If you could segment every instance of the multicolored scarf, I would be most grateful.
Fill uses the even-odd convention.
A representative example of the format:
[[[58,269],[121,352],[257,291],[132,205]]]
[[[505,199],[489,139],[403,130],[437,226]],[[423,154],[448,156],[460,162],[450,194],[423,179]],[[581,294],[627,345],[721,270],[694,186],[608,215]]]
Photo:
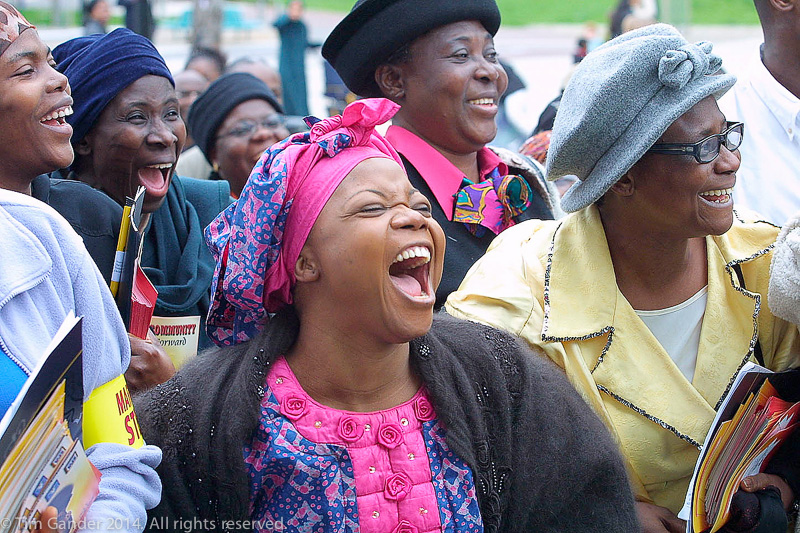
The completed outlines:
[[[14,7],[6,2],[0,1],[0,55],[2,55],[5,51],[19,36],[24,31],[35,27],[27,21],[23,15]]]
[[[497,234],[515,224],[512,218],[524,212],[531,204],[532,190],[524,178],[519,175],[511,175],[501,176],[499,171],[496,167],[483,182],[475,183],[466,183],[456,195],[453,220],[464,223],[469,231],[477,237],[482,237],[488,229]]]

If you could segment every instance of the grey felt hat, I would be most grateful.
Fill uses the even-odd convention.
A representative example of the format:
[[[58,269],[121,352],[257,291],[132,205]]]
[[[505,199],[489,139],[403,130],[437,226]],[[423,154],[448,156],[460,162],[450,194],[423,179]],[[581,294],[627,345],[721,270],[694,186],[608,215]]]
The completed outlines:
[[[631,168],[662,135],[672,123],[701,100],[711,95],[718,98],[734,85],[736,77],[726,74],[714,75],[721,67],[721,58],[711,53],[712,45],[707,42],[691,44],[671,25],[656,24],[623,34],[591,52],[580,64],[565,89],[554,125],[547,160],[546,177],[552,181],[572,174],[579,179],[562,198],[561,207],[568,212],[578,211],[596,201]]]

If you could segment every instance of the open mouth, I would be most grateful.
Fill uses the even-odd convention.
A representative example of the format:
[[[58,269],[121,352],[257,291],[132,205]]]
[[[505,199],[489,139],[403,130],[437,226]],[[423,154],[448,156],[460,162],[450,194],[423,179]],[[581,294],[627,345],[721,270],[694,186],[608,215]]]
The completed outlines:
[[[411,246],[397,255],[389,268],[389,275],[394,284],[405,294],[416,299],[426,299],[431,295],[432,291],[430,284],[429,267],[431,254],[428,248],[421,246]]]
[[[64,106],[39,119],[41,123],[48,126],[62,126],[66,124],[66,117],[73,114],[73,110],[71,106]]]
[[[733,191],[733,187],[729,187],[731,188],[712,190],[703,192],[699,194],[703,199],[711,203],[725,204],[731,201],[731,195]]]
[[[163,196],[166,192],[169,186],[170,178],[174,168],[174,163],[163,163],[150,165],[139,169],[138,174],[138,179],[140,184],[145,187],[148,193],[153,196]]]

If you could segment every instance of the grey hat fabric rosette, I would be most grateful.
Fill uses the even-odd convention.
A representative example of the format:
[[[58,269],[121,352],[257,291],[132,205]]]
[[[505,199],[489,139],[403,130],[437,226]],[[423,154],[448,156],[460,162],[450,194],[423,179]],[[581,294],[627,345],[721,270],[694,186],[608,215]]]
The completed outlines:
[[[572,175],[579,179],[562,198],[561,207],[568,212],[577,211],[594,203],[635,164],[660,137],[672,123],[701,100],[711,95],[718,98],[734,85],[736,78],[728,74],[714,74],[721,68],[721,58],[711,53],[712,44],[708,42],[690,44],[672,25],[656,24],[623,34],[599,47],[581,62],[565,89],[554,125],[547,160],[546,173],[549,181]]]

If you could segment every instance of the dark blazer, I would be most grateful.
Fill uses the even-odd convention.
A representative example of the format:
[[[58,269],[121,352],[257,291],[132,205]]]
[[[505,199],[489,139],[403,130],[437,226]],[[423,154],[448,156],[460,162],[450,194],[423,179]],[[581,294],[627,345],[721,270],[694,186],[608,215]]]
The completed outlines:
[[[530,351],[509,334],[440,314],[428,334],[411,342],[411,364],[427,386],[438,417],[447,429],[446,438],[448,445],[473,471],[485,531],[554,533],[569,532],[633,533],[639,530],[632,495],[617,447],[603,425],[555,366]],[[255,340],[234,347],[211,349],[199,355],[170,380],[134,399],[145,440],[163,449],[163,460],[158,470],[163,483],[162,502],[148,514],[149,527],[178,520],[210,520],[211,529],[219,529],[223,520],[248,520],[250,495],[242,449],[257,429],[266,376],[271,363],[293,345],[299,325],[291,307],[278,313]]]

